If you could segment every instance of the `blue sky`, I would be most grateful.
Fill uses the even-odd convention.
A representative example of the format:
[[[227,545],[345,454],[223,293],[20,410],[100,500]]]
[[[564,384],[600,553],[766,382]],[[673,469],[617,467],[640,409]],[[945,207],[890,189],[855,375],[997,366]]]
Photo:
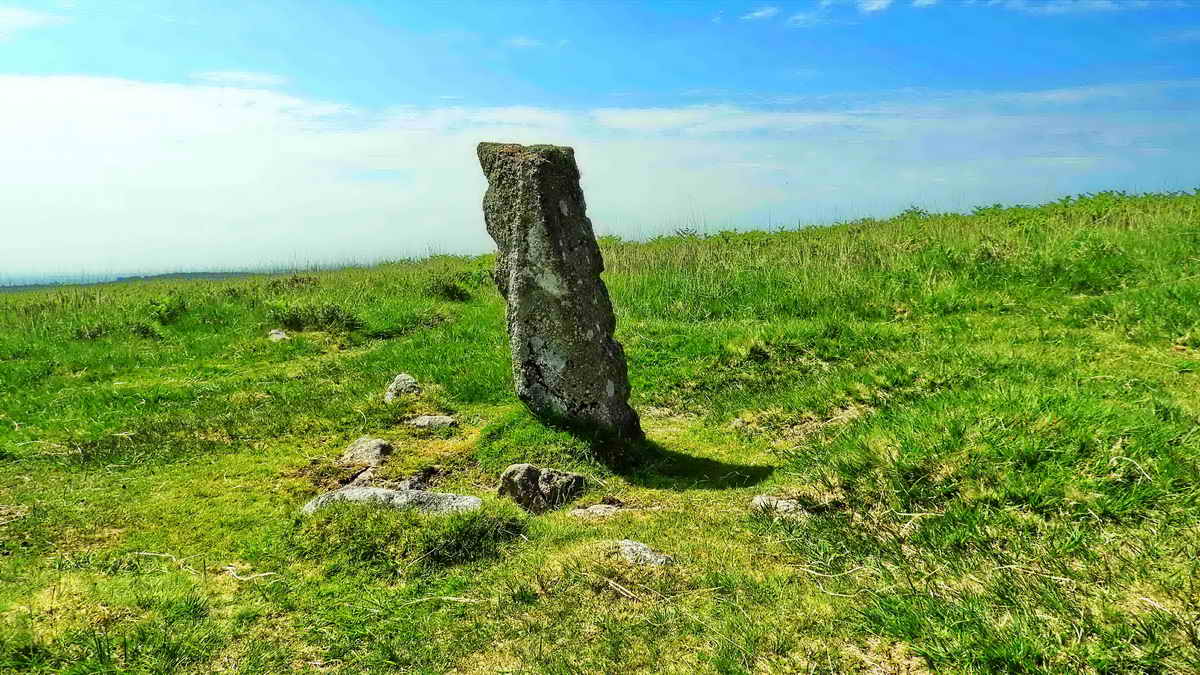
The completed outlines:
[[[957,210],[984,203],[1043,200],[1067,193],[1105,189],[1193,189],[1200,184],[1200,3],[1186,0],[806,0],[802,2],[442,2],[143,0],[0,2],[0,228],[0,275],[6,278],[367,261],[428,253],[488,251],[479,208],[483,184],[472,150],[479,139],[574,144],[593,220],[599,232],[641,237],[682,227],[764,227],[886,214],[910,205]]]

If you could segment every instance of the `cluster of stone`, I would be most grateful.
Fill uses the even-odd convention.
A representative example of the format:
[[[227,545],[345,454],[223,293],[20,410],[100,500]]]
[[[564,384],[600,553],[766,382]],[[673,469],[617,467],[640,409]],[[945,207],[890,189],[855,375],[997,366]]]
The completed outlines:
[[[531,464],[523,463],[509,466],[501,475],[498,491],[499,496],[511,498],[527,510],[537,513],[560,506],[574,499],[586,488],[586,478],[579,474],[550,469],[541,469]]]

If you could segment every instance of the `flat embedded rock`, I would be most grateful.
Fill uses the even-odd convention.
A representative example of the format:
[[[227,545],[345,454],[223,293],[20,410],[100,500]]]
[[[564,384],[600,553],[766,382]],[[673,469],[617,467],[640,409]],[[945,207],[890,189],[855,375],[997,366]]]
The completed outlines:
[[[375,467],[381,465],[393,451],[393,446],[386,439],[374,438],[365,436],[357,439],[344,451],[339,460],[339,464],[343,466],[362,466]]]
[[[466,512],[480,509],[483,503],[478,497],[446,493],[440,493],[415,490],[396,490],[374,487],[348,487],[318,496],[303,506],[302,513],[310,514],[323,507],[336,502],[376,502],[388,507],[400,509],[414,509],[425,513],[440,514]]]
[[[440,428],[452,426],[456,424],[455,420],[451,417],[443,415],[424,415],[412,419],[407,422],[408,425],[418,428]]]
[[[494,279],[507,304],[507,325],[516,393],[532,412],[545,419],[593,429],[624,439],[643,439],[638,415],[628,404],[630,389],[623,347],[614,339],[615,317],[608,290],[602,280],[603,260],[588,217],[573,148],[557,146],[480,143],[476,152],[489,185],[482,202],[486,229],[498,247]],[[620,444],[604,450],[613,455],[621,452]]]
[[[573,509],[568,514],[574,517],[585,518],[606,518],[616,514],[621,508],[610,504],[596,504],[591,506]]]
[[[385,391],[384,398],[384,403],[391,403],[399,397],[403,395],[417,395],[422,393],[422,389],[415,378],[406,373],[400,373],[394,378]]]
[[[283,330],[279,329],[273,329],[268,334],[267,339],[273,342],[277,342],[286,340],[290,339],[288,335]]]
[[[751,509],[771,516],[796,518],[805,515],[806,511],[798,501],[767,495],[758,495],[752,500]]]
[[[544,468],[540,468],[530,464],[524,463],[511,465],[501,474],[498,495],[510,497],[528,511],[541,512],[567,503],[582,493],[586,486],[586,478],[579,474]]]
[[[673,564],[675,560],[671,556],[655,551],[644,543],[626,539],[616,542],[616,553],[629,564],[652,566],[663,566]]]

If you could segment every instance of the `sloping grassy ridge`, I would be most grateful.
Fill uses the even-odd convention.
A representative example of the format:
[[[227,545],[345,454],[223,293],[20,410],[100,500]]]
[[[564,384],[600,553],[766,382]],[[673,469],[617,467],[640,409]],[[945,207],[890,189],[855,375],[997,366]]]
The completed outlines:
[[[587,441],[532,421],[512,396],[501,300],[489,284],[490,259],[444,257],[365,268],[235,280],[138,282],[0,295],[0,670],[42,672],[866,672],[1191,673],[1200,662],[1200,193],[1149,195],[1103,193],[1035,207],[985,208],[968,215],[908,211],[894,218],[795,231],[676,235],[642,243],[602,240],[609,284],[648,441],[640,467],[615,470],[590,460]],[[446,518],[346,506],[305,518],[297,513],[302,502],[348,478],[333,462],[348,441],[365,434],[388,438],[398,447],[384,478],[438,465],[437,489],[484,496],[482,512]],[[499,469],[526,460],[582,471],[593,480],[581,506],[617,496],[627,508],[609,520],[580,520],[559,511],[532,517],[493,496]],[[676,557],[673,567],[631,568],[607,555],[606,540],[634,538]],[[806,506],[800,519],[776,522],[748,511],[756,493],[792,497]],[[380,395],[397,371],[416,375],[426,393],[388,407]],[[402,422],[427,412],[453,414],[459,427],[423,432]],[[264,339],[277,326],[293,334],[283,343]]]

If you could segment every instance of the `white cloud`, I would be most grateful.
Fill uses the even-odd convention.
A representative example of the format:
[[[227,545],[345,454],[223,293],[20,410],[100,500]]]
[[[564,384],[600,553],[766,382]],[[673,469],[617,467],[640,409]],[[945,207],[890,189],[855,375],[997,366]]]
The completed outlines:
[[[769,19],[775,17],[780,11],[779,7],[773,6],[766,6],[747,13],[741,16],[740,19],[745,21],[762,20]]]
[[[892,4],[893,0],[858,0],[858,6],[861,12],[871,13],[885,10]]]
[[[287,78],[273,74],[243,71],[208,71],[194,74],[193,78],[202,82],[215,85],[251,88],[271,88],[283,86],[288,82]]]
[[[993,0],[992,4],[999,4],[1007,8],[1032,14],[1047,15],[1060,15],[1082,13],[1171,8],[1179,8],[1189,6],[1182,0]]]
[[[544,42],[540,40],[524,36],[515,36],[506,40],[504,44],[509,47],[520,49],[525,49],[538,48],[544,46]]]
[[[51,26],[63,23],[67,20],[63,16],[20,8],[10,7],[0,7],[0,42],[9,39],[19,32],[39,28]]]
[[[0,148],[0,203],[4,204],[0,269],[5,274],[155,271],[377,260],[442,251],[482,252],[490,248],[478,206],[485,186],[473,151],[480,140],[562,143],[576,147],[595,229],[627,236],[654,234],[701,220],[714,227],[847,218],[891,212],[916,202],[928,208],[969,208],[973,204],[1047,199],[1063,193],[1111,188],[1140,189],[1196,187],[1168,183],[1195,176],[1192,163],[1200,151],[1200,122],[1177,112],[1153,113],[1156,97],[1148,86],[1117,100],[1118,86],[1007,93],[919,92],[866,105],[756,107],[727,104],[658,108],[609,108],[585,111],[524,107],[401,107],[375,111],[258,88],[151,83],[91,77],[0,76]],[[1130,103],[1103,114],[1063,104],[1097,97]],[[1153,85],[1162,90],[1193,85],[1186,81]]]

